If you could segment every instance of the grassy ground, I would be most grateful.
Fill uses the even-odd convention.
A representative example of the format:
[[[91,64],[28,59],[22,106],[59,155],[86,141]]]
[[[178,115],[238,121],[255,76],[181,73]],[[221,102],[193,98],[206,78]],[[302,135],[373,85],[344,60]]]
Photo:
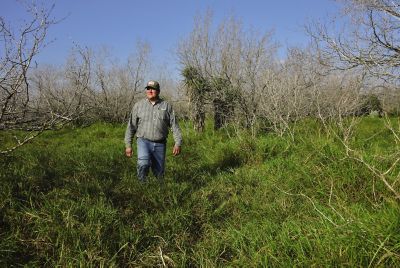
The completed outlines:
[[[8,156],[0,158],[0,266],[74,266],[97,267],[102,266],[141,267],[165,266],[188,267],[251,267],[334,266],[353,267],[400,266],[400,205],[378,177],[362,163],[346,156],[344,147],[335,135],[328,133],[315,121],[305,121],[296,128],[295,139],[277,136],[271,133],[251,138],[244,132],[236,133],[225,130],[216,132],[209,129],[200,135],[193,132],[189,124],[183,122],[184,145],[182,154],[178,157],[171,156],[172,139],[168,144],[166,184],[160,185],[154,180],[146,184],[138,183],[135,172],[135,159],[125,159],[123,140],[124,126],[99,124],[84,128],[47,132]],[[351,147],[378,170],[387,170],[395,161],[399,147],[390,131],[385,128],[382,118],[364,118],[350,138]],[[400,169],[396,166],[384,177],[392,182],[396,181]],[[0,134],[0,142],[5,146],[15,133]]]

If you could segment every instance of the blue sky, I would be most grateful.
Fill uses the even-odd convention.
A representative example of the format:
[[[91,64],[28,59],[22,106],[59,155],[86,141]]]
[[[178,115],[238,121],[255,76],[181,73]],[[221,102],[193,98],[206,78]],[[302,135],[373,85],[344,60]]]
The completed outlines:
[[[232,14],[243,21],[244,29],[252,27],[260,32],[274,30],[274,39],[283,46],[305,45],[308,41],[308,37],[302,32],[302,27],[307,20],[322,20],[335,13],[339,7],[335,1],[331,0],[230,0],[159,0],[155,1],[149,0],[56,0],[53,15],[57,18],[67,17],[63,21],[51,27],[47,38],[54,41],[35,58],[38,63],[60,64],[64,63],[74,43],[96,49],[102,46],[110,47],[112,55],[124,61],[133,52],[137,40],[149,42],[152,49],[152,58],[159,63],[168,63],[172,61],[171,51],[181,38],[187,37],[192,28],[196,14],[204,14],[207,9],[213,10],[215,24],[219,23],[226,17]],[[23,13],[21,5],[18,0],[1,0],[0,16],[11,22],[20,20]]]

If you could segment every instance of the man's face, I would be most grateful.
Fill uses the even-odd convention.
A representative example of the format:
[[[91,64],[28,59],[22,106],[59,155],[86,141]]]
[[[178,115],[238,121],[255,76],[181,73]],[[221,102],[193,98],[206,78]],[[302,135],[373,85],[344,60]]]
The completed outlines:
[[[158,96],[160,92],[160,91],[157,90],[152,88],[147,88],[146,90],[146,94],[147,98],[151,101],[157,100]]]

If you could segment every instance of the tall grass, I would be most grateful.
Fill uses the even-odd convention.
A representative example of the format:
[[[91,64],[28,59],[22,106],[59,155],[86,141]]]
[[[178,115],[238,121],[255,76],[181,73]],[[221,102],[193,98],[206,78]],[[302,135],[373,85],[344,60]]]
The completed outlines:
[[[135,159],[125,159],[123,143],[124,126],[99,123],[86,128],[68,129],[45,133],[31,143],[0,159],[0,266],[28,266],[151,267],[155,266],[196,267],[244,267],[341,266],[350,267],[387,266],[400,266],[400,206],[389,190],[360,163],[347,158],[343,144],[316,121],[306,121],[296,127],[294,140],[290,137],[280,137],[268,132],[253,139],[245,132],[232,134],[227,130],[214,131],[208,128],[203,134],[194,133],[189,123],[182,123],[184,138],[183,153],[177,157],[171,155],[172,139],[168,142],[166,183],[161,185],[154,179],[146,184],[139,183],[135,173]],[[386,167],[391,164],[391,157],[382,158],[398,149],[391,132],[384,128],[382,119],[366,118],[359,124],[352,137],[352,145],[378,166]],[[15,133],[0,133],[4,145]],[[399,169],[395,168],[391,176],[398,176]]]

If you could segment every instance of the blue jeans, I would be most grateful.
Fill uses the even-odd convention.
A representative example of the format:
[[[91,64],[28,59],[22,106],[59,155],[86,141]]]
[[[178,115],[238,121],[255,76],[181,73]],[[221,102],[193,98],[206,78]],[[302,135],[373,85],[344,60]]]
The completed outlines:
[[[154,176],[160,180],[163,180],[164,176],[165,167],[166,143],[158,143],[150,141],[146,139],[141,138],[137,138],[137,150],[138,156],[137,169],[138,179],[144,183],[151,167],[152,173],[153,171]]]

